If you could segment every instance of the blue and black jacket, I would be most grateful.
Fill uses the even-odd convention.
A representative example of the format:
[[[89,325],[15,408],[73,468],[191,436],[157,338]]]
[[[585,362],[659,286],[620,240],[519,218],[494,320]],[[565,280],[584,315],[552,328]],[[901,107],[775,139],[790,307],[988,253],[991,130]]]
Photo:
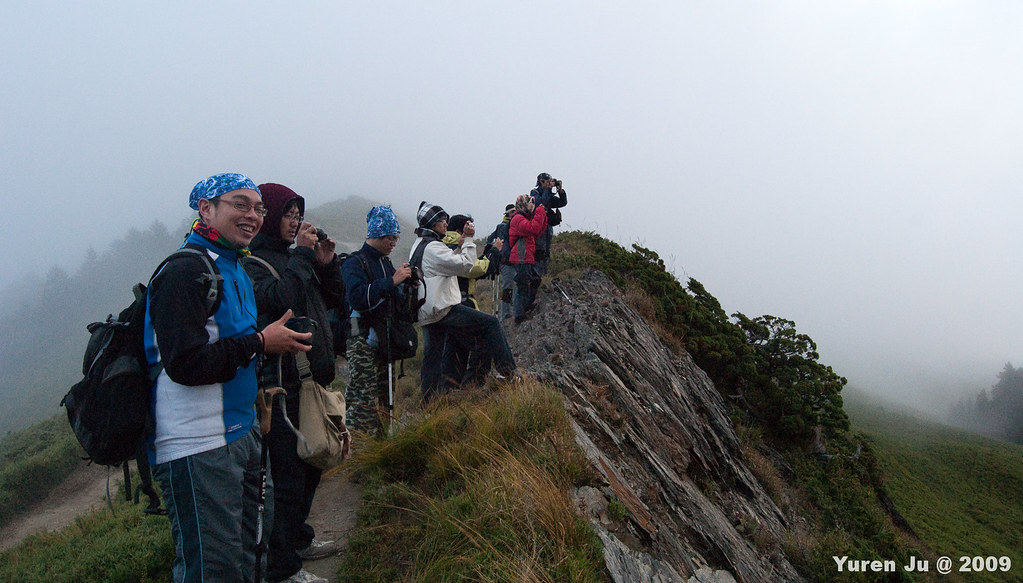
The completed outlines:
[[[169,262],[149,285],[144,337],[147,359],[151,367],[160,362],[164,366],[153,388],[153,411],[155,430],[153,463],[163,463],[223,446],[245,435],[252,427],[255,420],[254,405],[257,389],[255,356],[263,349],[257,333],[257,310],[251,281],[239,262],[239,253],[219,246],[195,232],[187,238],[184,246],[206,249],[224,280],[219,287],[219,305],[212,315],[208,314],[209,275],[202,260],[182,258]]]

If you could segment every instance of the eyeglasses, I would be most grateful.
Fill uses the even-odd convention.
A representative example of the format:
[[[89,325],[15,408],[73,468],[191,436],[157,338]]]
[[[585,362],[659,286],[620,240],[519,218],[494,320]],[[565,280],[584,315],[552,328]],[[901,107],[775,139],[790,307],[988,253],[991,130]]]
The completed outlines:
[[[382,237],[386,240],[393,243],[397,243],[400,237],[399,235],[389,235]]]
[[[240,200],[224,200],[223,202],[227,203],[240,212],[247,214],[250,210],[254,209],[257,214],[264,217],[267,215],[267,208],[261,203],[252,204],[248,202]],[[220,202],[220,198],[214,198],[212,202]]]
[[[300,214],[296,213],[289,213],[285,215],[284,214],[283,219],[291,222],[295,222],[302,223],[304,220],[304,216]]]

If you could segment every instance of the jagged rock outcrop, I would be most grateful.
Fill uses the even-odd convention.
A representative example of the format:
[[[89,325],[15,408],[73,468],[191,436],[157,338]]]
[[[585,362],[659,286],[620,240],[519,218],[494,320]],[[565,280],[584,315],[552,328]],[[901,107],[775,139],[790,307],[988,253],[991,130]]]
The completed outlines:
[[[738,581],[744,583],[802,580],[780,549],[786,519],[742,460],[738,440],[722,399],[705,373],[684,353],[680,356],[668,349],[635,311],[623,302],[621,292],[602,272],[588,271],[579,278],[547,285],[540,292],[534,317],[509,329],[508,336],[520,368],[560,390],[575,424],[577,440],[605,481],[597,496],[591,491],[579,491],[577,500],[603,539],[608,568],[617,582]],[[624,523],[607,519],[607,504],[614,498],[628,510]]]

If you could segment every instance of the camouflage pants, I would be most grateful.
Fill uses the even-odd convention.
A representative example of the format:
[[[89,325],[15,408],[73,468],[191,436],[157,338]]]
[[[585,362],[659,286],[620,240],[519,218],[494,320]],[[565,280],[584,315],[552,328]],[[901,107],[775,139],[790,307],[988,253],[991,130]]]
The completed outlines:
[[[349,429],[364,432],[372,436],[383,435],[383,427],[380,413],[387,414],[388,369],[386,359],[373,347],[368,344],[366,338],[360,335],[348,339],[347,356],[350,378],[345,394],[347,408],[346,417],[346,424]]]

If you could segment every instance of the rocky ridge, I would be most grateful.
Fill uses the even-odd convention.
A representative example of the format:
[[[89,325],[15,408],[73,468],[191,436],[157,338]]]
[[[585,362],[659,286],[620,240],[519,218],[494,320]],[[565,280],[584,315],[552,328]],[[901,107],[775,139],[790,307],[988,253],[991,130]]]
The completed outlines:
[[[547,283],[540,292],[534,317],[509,329],[509,340],[521,369],[560,390],[573,420],[577,440],[604,481],[601,488],[582,488],[576,495],[580,509],[587,514],[605,544],[605,561],[615,582],[726,582],[803,581],[780,549],[787,519],[743,462],[737,437],[720,394],[688,354],[671,352],[634,310],[623,301],[621,291],[602,273],[590,270],[577,279]],[[627,508],[627,519],[620,523],[607,517],[611,501]]]

